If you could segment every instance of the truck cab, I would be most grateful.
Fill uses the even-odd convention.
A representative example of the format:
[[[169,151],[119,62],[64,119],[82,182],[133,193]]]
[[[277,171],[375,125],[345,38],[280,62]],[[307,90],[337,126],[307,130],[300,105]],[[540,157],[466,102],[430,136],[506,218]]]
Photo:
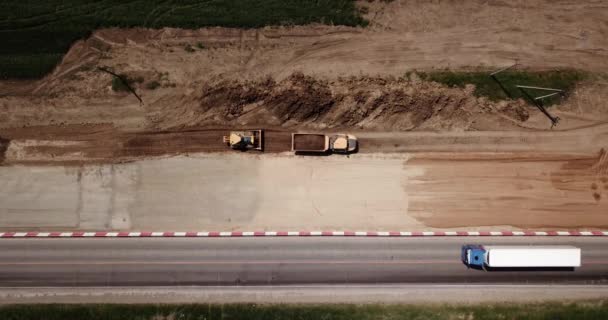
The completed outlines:
[[[345,154],[355,152],[357,148],[357,139],[355,136],[348,134],[337,134],[330,137],[330,148],[332,152],[339,153],[343,153]]]
[[[461,260],[467,267],[477,269],[483,269],[485,264],[485,256],[486,250],[480,245],[472,245],[468,244],[461,247]]]

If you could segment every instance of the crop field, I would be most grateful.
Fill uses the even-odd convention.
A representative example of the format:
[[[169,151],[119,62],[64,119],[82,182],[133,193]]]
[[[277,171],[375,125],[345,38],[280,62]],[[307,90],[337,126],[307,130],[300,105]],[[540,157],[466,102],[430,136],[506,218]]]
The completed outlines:
[[[251,28],[272,25],[299,25],[317,22],[327,24],[357,26],[366,24],[365,20],[361,17],[352,0],[215,0],[207,1],[185,0],[180,1],[164,0],[133,0],[129,1],[111,0],[94,1],[88,0],[53,0],[45,1],[19,0],[9,0],[0,2],[0,78],[34,78],[42,76],[51,71],[74,41],[86,37],[95,29],[107,27],[135,27],[158,28],[166,27],[187,28],[196,28],[214,26]]]

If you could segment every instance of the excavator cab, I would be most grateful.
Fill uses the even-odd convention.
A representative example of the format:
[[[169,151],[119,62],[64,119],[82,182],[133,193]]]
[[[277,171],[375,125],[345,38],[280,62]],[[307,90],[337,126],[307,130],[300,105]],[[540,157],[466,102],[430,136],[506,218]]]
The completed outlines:
[[[223,143],[228,144],[232,149],[245,151],[251,149],[261,151],[263,150],[263,130],[250,130],[248,131],[231,131],[229,135],[223,137]]]

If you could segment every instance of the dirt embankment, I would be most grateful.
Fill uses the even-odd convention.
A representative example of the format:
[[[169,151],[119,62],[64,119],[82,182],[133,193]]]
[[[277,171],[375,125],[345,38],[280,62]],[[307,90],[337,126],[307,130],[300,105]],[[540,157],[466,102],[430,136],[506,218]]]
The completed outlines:
[[[319,118],[325,126],[333,114],[338,125],[356,125],[373,128],[367,121],[386,108],[372,106],[400,101],[400,92],[386,92],[383,98],[372,93],[367,85],[377,86],[377,79],[400,77],[413,70],[488,68],[507,66],[517,62],[524,68],[537,69],[574,68],[596,72],[608,72],[608,5],[603,1],[587,1],[583,2],[531,0],[524,3],[472,0],[453,2],[399,1],[360,2],[369,10],[370,28],[356,28],[317,25],[290,27],[271,27],[247,30],[223,28],[207,28],[195,30],[165,29],[106,29],[97,31],[88,39],[75,43],[53,74],[37,82],[19,83],[0,81],[0,127],[20,127],[24,125],[74,124],[111,122],[117,126],[131,130],[149,129],[147,120],[158,108],[175,108],[185,113],[171,115],[184,118],[175,123],[187,122],[191,109],[181,107],[185,104],[201,106],[210,105],[224,98],[226,90],[236,93],[240,103],[231,100],[219,102],[231,106],[216,118],[237,118],[248,123],[261,114],[251,113],[251,119],[241,118],[249,109],[242,107],[257,102],[272,103],[270,115],[262,112],[261,116],[277,116],[275,123],[300,119]],[[110,88],[111,77],[97,70],[97,66],[105,66],[143,81],[139,89],[144,101],[143,107],[129,94],[115,93]],[[444,115],[460,98],[452,95],[440,96],[447,90],[437,87],[438,92],[428,85],[409,87],[405,93],[417,102],[452,100],[441,110]],[[462,123],[450,124],[451,117],[439,117],[436,128],[426,119],[423,125],[417,126],[429,113],[431,118],[437,114],[426,109],[411,120],[395,120],[395,129],[410,128],[438,130],[463,127]],[[361,106],[347,115],[334,106],[340,103],[341,88],[349,85],[335,83],[341,76],[373,79],[354,82],[350,90],[363,91],[356,95],[346,92],[343,105]],[[520,126],[492,119],[463,128],[485,130],[513,130]],[[299,88],[293,89],[293,75],[300,71],[314,78],[314,83],[299,82]],[[605,110],[589,116],[592,120],[606,114],[604,104],[599,102],[608,98],[605,87],[592,108],[599,106]],[[261,91],[241,92],[242,81],[253,81]],[[586,115],[584,104],[564,109]],[[525,118],[526,114],[515,108],[510,118]],[[309,109],[300,103],[312,103],[317,110],[302,112],[293,110]],[[203,101],[192,101],[192,96],[202,97],[201,88],[209,95]],[[407,108],[422,106],[429,102],[415,103],[405,101]],[[559,129],[568,127],[570,117],[559,115],[564,120]],[[197,111],[193,116],[207,121],[210,117]],[[530,126],[547,129],[546,121]],[[265,76],[270,78],[266,88],[259,78]],[[307,95],[308,102],[300,102],[298,94]],[[311,89],[318,93],[314,97],[307,94]],[[598,96],[596,91],[585,96]]]
[[[473,88],[449,88],[438,84],[404,78],[352,77],[329,80],[321,79],[296,72],[278,83],[271,78],[250,81],[224,80],[203,84],[199,92],[184,100],[178,107],[157,103],[150,105],[149,125],[158,130],[194,126],[225,125],[265,125],[302,128],[339,128],[385,130],[422,130],[426,129],[469,130],[476,121],[501,121],[515,125],[527,120],[531,109],[521,101],[490,102],[486,99],[475,97],[472,93]]]
[[[491,68],[517,63],[524,68],[541,69],[572,67],[590,71],[607,71],[608,7],[601,1],[583,2],[531,0],[525,4],[474,0],[455,2],[426,2],[402,0],[388,3],[380,1],[359,3],[369,9],[370,28],[356,28],[316,25],[292,27],[272,27],[248,30],[213,28],[194,30],[106,29],[97,31],[88,39],[75,43],[53,74],[38,81],[21,83],[0,81],[0,128],[33,141],[14,140],[6,151],[12,156],[24,150],[43,150],[51,156],[79,159],[83,155],[101,159],[220,150],[225,147],[216,145],[227,129],[264,127],[282,132],[299,130],[472,131],[545,130],[550,127],[547,119],[537,110],[518,101],[496,103],[474,96],[472,87],[460,89],[403,77],[411,70]],[[584,127],[608,121],[605,102],[608,98],[608,86],[604,83],[584,83],[563,104],[550,110],[562,119],[556,130]],[[130,93],[112,91],[111,76],[98,70],[98,66],[105,66],[139,81],[133,84],[145,103],[141,104]],[[68,131],[83,125],[70,137],[47,137],[45,132],[56,130]],[[284,150],[285,137],[280,136],[281,146],[269,146],[266,150]],[[29,127],[36,127],[35,134],[28,134]],[[0,136],[10,139],[1,129]]]

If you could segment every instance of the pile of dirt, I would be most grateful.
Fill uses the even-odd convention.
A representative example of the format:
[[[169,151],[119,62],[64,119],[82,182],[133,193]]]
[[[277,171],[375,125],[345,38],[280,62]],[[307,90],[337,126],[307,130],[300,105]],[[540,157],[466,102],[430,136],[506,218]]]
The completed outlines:
[[[233,119],[238,117],[244,113],[244,106],[266,99],[271,90],[275,87],[276,83],[271,78],[267,78],[263,81],[256,82],[252,81],[241,82],[224,80],[212,85],[208,83],[203,84],[201,91],[200,106],[200,112],[213,114],[219,112],[219,115],[225,119]]]
[[[162,130],[182,127],[220,125],[241,125],[249,126],[262,125],[322,129],[341,128],[383,130],[474,129],[473,125],[477,120],[500,119],[517,123],[526,121],[529,117],[528,106],[522,101],[510,101],[497,103],[473,96],[474,88],[451,88],[435,83],[406,78],[382,77],[348,77],[331,80],[309,76],[296,72],[278,83],[269,77],[256,80],[222,80],[204,83],[197,94],[182,97],[180,106],[170,105],[163,101],[149,106],[149,121],[155,129]]]
[[[310,76],[306,76],[301,73],[294,73],[288,78],[280,83],[280,85],[274,89],[272,93],[264,103],[281,121],[286,122],[291,120],[299,122],[317,120],[328,112],[336,103],[336,98],[330,89],[328,82],[314,78]]]
[[[1,136],[0,138],[0,165],[4,162],[6,150],[7,150],[10,140],[4,139]]]

